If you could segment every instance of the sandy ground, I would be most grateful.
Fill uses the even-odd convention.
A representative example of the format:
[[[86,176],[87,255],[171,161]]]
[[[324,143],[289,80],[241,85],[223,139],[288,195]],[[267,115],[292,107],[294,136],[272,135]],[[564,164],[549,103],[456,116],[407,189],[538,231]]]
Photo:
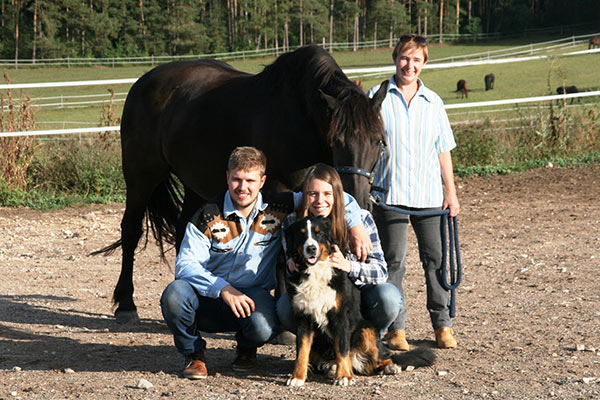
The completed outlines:
[[[534,170],[519,174],[486,178],[474,177],[457,181],[462,208],[459,223],[464,275],[457,297],[456,337],[459,343],[457,350],[434,350],[438,358],[434,366],[389,376],[358,377],[354,386],[345,388],[335,387],[323,376],[311,375],[304,388],[289,388],[284,384],[293,367],[295,347],[270,344],[259,349],[259,367],[250,374],[236,374],[229,368],[236,352],[232,334],[208,335],[207,359],[210,375],[206,381],[189,381],[180,377],[183,362],[160,315],[159,296],[174,274],[172,264],[161,263],[153,243],[137,255],[134,278],[140,322],[127,326],[117,325],[112,316],[111,295],[120,270],[120,253],[109,257],[88,257],[89,253],[117,240],[123,204],[98,205],[52,211],[0,208],[0,256],[3,278],[0,282],[0,399],[151,399],[156,398],[257,399],[365,399],[463,399],[599,399],[600,395],[600,165],[577,168]],[[414,244],[409,250],[409,270],[407,278],[408,336],[411,345],[433,346],[433,334],[424,305],[424,283]],[[141,378],[151,383],[152,388],[137,388]]]

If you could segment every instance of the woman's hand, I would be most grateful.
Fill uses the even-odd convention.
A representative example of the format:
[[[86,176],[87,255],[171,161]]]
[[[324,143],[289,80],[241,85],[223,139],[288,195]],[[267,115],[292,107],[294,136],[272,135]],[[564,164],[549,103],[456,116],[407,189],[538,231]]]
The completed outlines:
[[[335,268],[339,269],[347,273],[351,272],[351,261],[346,259],[343,253],[342,253],[337,245],[334,245],[334,253],[330,255],[330,260]]]

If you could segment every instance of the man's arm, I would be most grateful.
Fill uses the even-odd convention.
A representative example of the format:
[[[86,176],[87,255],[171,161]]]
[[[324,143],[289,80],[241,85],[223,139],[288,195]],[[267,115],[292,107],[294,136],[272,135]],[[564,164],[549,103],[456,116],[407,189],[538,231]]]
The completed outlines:
[[[362,223],[361,214],[361,210],[356,201],[350,194],[344,192],[345,206],[345,214],[349,230],[349,243],[351,251],[355,254],[360,261],[364,262],[366,259],[368,254],[372,251],[373,247],[371,240]]]
[[[229,284],[228,282],[214,274],[206,268],[210,258],[210,250],[211,244],[209,239],[192,223],[188,223],[175,263],[175,278],[187,281],[196,289],[200,295],[213,298],[217,298],[222,288]]]
[[[205,267],[210,259],[210,240],[191,223],[188,223],[184,237],[176,261],[176,279],[181,279],[190,283],[201,295],[214,298],[221,297],[225,303],[229,306],[236,317],[248,317],[255,309],[255,305],[252,299],[240,292],[232,286],[225,280],[215,275]]]

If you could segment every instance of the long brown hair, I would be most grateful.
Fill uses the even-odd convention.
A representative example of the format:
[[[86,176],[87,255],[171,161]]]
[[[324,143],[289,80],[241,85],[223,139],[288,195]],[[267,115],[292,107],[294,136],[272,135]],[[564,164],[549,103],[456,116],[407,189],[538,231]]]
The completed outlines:
[[[328,218],[331,220],[332,230],[332,237],[337,243],[343,254],[347,254],[348,244],[348,230],[345,215],[345,205],[342,182],[336,170],[332,167],[322,163],[318,163],[310,168],[304,180],[302,189],[303,195],[299,206],[296,212],[298,218],[306,217],[309,213],[308,186],[313,179],[318,179],[329,183],[333,189],[333,205],[332,210]]]

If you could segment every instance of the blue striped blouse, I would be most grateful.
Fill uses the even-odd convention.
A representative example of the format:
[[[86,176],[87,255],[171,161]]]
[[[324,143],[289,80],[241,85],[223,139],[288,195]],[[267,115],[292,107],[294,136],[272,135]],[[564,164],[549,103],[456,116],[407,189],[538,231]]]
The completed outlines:
[[[420,79],[417,93],[408,107],[392,76],[388,86],[387,93],[380,112],[384,124],[388,142],[387,151],[373,184],[388,190],[385,200],[387,204],[418,208],[429,208],[442,206],[444,198],[440,164],[438,154],[452,150],[456,145],[443,102],[437,94],[426,87]],[[380,85],[369,89],[368,96],[373,97]]]

